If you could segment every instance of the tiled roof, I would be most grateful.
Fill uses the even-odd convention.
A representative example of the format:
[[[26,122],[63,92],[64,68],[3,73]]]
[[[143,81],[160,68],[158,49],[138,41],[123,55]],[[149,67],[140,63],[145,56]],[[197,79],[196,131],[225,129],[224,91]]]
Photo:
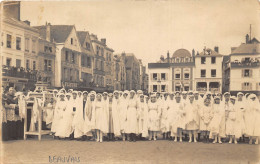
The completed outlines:
[[[51,35],[51,36],[50,40],[53,41],[53,40],[57,43],[64,43],[71,32],[74,26],[72,25],[50,25]],[[44,39],[46,39],[46,26],[36,26],[33,28],[37,28],[39,30],[40,34],[40,36]]]
[[[172,57],[180,57],[178,58],[185,57],[183,58],[187,57],[191,57],[191,54],[188,50],[184,49],[180,49],[176,50],[173,54]]]
[[[83,45],[85,40],[88,33],[89,32],[83,31],[77,31],[77,34],[80,44]]]
[[[204,51],[203,51],[194,57],[199,56],[224,56],[215,51],[209,48],[208,48]]]
[[[258,44],[248,44],[242,43],[241,45],[234,50],[231,54],[231,55],[236,54],[255,54],[260,53],[260,46],[259,42]]]

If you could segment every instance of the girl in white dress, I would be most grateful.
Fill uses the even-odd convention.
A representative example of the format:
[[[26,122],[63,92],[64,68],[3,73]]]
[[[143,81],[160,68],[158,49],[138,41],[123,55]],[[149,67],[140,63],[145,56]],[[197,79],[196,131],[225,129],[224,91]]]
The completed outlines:
[[[237,144],[237,139],[235,139],[241,136],[235,136],[235,131],[236,121],[237,117],[236,119],[237,114],[236,116],[237,110],[235,104],[236,98],[235,96],[231,96],[230,99],[231,102],[229,107],[228,114],[226,122],[226,135],[229,136],[229,143],[231,144],[233,141],[233,137],[234,139],[234,143]]]
[[[95,127],[97,138],[96,142],[103,142],[103,134],[108,132],[108,128],[107,123],[108,123],[106,114],[104,101],[102,101],[102,96],[100,93],[96,95],[95,112]]]
[[[120,106],[119,116],[120,114],[120,129],[122,136],[123,141],[125,141],[126,137],[125,130],[126,132],[126,127],[127,113],[128,99],[129,91],[125,90],[123,93],[122,99],[121,97],[119,104]]]
[[[168,138],[167,134],[169,130],[169,128],[168,130],[169,126],[167,118],[169,106],[169,98],[167,92],[166,94],[165,92],[164,97],[162,100],[162,111],[160,119],[160,131],[161,131],[163,135],[163,139],[167,139]]]
[[[245,128],[245,122],[244,117],[246,109],[247,104],[246,104],[244,100],[244,96],[243,93],[239,92],[237,95],[237,100],[235,105],[236,111],[236,119],[235,132],[235,136],[237,137],[241,136],[240,137],[244,139],[243,136],[244,138]]]
[[[139,108],[138,112],[139,110],[139,128],[141,135],[141,139],[143,139],[147,137],[148,135],[148,107],[146,101],[145,103],[145,98],[143,94],[141,94],[140,97],[140,102],[138,108]]]
[[[217,142],[221,144],[221,137],[225,137],[225,110],[223,105],[220,101],[220,97],[219,96],[215,96],[214,98],[213,111],[213,117],[210,123],[209,127],[211,135],[214,140],[213,143],[217,143]]]
[[[248,107],[245,114],[246,126],[246,135],[249,136],[250,142],[249,140],[249,144],[252,144],[253,142],[253,140],[255,140],[255,144],[257,144],[259,143],[260,131],[259,124],[260,126],[260,106],[259,101],[255,94],[252,94],[248,96]]]
[[[184,109],[186,113],[186,130],[188,131],[189,135],[189,142],[192,142],[192,133],[194,137],[194,142],[197,142],[196,137],[197,139],[197,132],[199,128],[199,120],[198,109],[195,103],[194,102],[194,95],[189,95],[189,100],[186,104],[185,109]]]
[[[148,125],[150,133],[149,134],[149,140],[152,140],[152,136],[155,141],[156,139],[156,134],[159,130],[159,117],[160,113],[159,109],[160,107],[158,103],[157,102],[156,96],[154,95],[151,96],[151,100],[148,104],[148,109],[149,127]]]
[[[120,122],[120,102],[121,98],[118,96],[120,96],[118,91],[114,91],[114,93],[112,105],[112,115],[113,127],[114,135],[117,137],[121,136],[120,127],[121,129]]]
[[[86,114],[84,126],[84,134],[89,137],[93,137],[92,139],[88,138],[91,140],[97,140],[96,137],[97,139],[95,131],[95,109],[96,97],[96,93],[95,91],[91,91],[88,95],[88,97],[86,107]]]
[[[213,117],[213,113],[211,99],[207,97],[204,100],[204,106],[203,104],[199,110],[200,122],[200,131],[204,132],[204,139],[205,137],[207,144],[209,141],[209,125],[211,121],[211,120]]]
[[[127,123],[126,134],[127,132],[130,136],[130,141],[134,141],[135,143],[136,139],[136,135],[138,132],[137,133],[138,128],[137,119],[138,115],[137,110],[138,106],[137,105],[137,101],[135,95],[135,91],[131,90],[130,92],[129,103],[128,101],[127,112]]]
[[[57,133],[61,127],[63,125],[61,124],[63,117],[63,115],[66,109],[67,103],[66,105],[65,96],[64,94],[59,94],[58,97],[59,97],[54,110],[54,116],[51,129],[51,133],[52,132],[56,134],[54,135],[58,137]]]

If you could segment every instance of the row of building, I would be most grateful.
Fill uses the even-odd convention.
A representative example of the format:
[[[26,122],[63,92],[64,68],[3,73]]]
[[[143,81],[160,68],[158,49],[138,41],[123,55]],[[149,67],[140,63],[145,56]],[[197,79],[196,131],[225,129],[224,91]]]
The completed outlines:
[[[176,50],[171,57],[169,52],[167,53],[167,57],[162,56],[158,62],[148,64],[149,84],[149,92],[168,92],[196,90],[201,93],[209,92],[213,93],[222,93],[228,91],[234,94],[241,92],[246,92],[260,94],[260,42],[255,38],[252,39],[247,33],[246,38],[246,42],[237,47],[231,47],[231,54],[227,55],[220,55],[218,46],[213,48],[215,49],[205,48],[200,53],[193,50],[191,53],[185,49]]]
[[[105,38],[98,39],[97,35],[91,34],[87,31],[77,31],[75,25],[54,25],[47,23],[41,26],[30,26],[30,21],[20,21],[20,2],[5,2],[2,7],[4,12],[1,18],[2,23],[1,34],[1,61],[3,74],[2,81],[4,86],[12,86],[19,90],[31,90],[36,86],[51,88],[75,88],[85,90],[95,90],[99,92],[118,90],[136,90],[140,89],[147,91],[148,84],[146,72],[141,60],[137,59],[133,53],[114,53],[114,50],[108,46]]]

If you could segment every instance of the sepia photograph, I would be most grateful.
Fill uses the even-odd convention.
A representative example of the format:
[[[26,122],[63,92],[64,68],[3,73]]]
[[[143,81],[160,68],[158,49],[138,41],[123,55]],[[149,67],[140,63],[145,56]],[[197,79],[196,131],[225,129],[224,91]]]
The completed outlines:
[[[93,0],[28,0],[0,0],[0,83],[1,87],[0,98],[0,164],[61,164],[65,163],[100,164],[128,163],[149,164],[161,163],[178,164],[260,164],[260,0]]]

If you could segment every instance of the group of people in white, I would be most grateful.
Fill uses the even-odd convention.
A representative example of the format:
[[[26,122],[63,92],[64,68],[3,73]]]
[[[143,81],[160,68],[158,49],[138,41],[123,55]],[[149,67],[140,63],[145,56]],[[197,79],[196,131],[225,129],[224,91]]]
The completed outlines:
[[[209,142],[209,139],[213,139],[213,143],[222,143],[222,139],[228,139],[229,143],[233,143],[237,144],[237,140],[242,137],[249,137],[249,144],[253,143],[258,144],[258,139],[260,136],[260,106],[258,98],[255,94],[244,94],[240,92],[236,96],[232,96],[228,93],[213,95],[208,92],[202,96],[196,91],[187,91],[171,93],[155,93],[148,96],[143,94],[142,90],[134,91],[115,91],[112,93],[105,92],[101,94],[94,91],[89,92],[85,91],[84,92],[78,91],[61,89],[53,91],[54,97],[53,108],[53,112],[48,112],[49,118],[48,124],[51,124],[51,130],[56,138],[62,139],[64,138],[82,140],[94,140],[97,142],[103,142],[103,137],[113,140],[118,139],[125,141],[136,141],[137,138],[141,139],[156,140],[159,134],[162,134],[163,139],[170,139],[176,142],[182,142],[184,134],[189,137],[189,142],[197,142],[198,134],[204,137],[204,142]]]

